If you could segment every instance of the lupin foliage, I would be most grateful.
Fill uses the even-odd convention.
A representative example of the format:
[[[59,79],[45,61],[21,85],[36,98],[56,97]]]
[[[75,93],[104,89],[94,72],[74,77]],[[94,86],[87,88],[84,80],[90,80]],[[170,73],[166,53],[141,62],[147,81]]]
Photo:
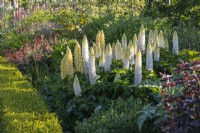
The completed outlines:
[[[115,76],[114,81],[114,82],[118,82],[120,80],[121,76],[120,77],[120,72],[118,71]]]

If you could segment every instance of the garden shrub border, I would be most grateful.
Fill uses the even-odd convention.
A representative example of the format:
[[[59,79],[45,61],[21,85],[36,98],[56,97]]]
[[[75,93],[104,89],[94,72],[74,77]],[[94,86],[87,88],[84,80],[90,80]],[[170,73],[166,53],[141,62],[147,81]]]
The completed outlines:
[[[62,133],[62,129],[58,120],[57,116],[53,113],[49,113],[49,111],[42,98],[35,88],[34,90],[31,85],[23,76],[15,66],[7,62],[4,58],[0,56],[0,87],[1,85],[0,92],[0,115],[1,113],[0,122],[0,132],[7,133],[11,133],[9,132],[16,133],[22,132],[31,133],[36,133],[40,132],[45,133]]]

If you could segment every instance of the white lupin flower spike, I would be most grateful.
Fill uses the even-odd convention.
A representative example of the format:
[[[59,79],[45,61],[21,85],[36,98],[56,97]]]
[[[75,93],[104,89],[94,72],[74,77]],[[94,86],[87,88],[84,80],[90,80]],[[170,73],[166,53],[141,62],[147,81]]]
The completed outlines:
[[[153,69],[153,50],[151,44],[148,44],[147,48],[146,57],[146,69],[150,71],[154,70]]]
[[[104,68],[105,71],[110,71],[110,66],[112,62],[112,49],[110,44],[109,43],[106,47],[105,61]]]
[[[176,31],[174,31],[173,36],[173,52],[175,55],[179,55],[179,47],[178,40],[178,36]]]
[[[95,84],[96,82],[96,75],[97,77],[96,73],[95,58],[95,56],[93,48],[91,46],[90,50],[89,65],[89,76],[90,84]]]
[[[130,56],[130,53],[129,48],[124,48],[123,57],[123,61],[122,59],[123,65],[123,69],[128,69],[130,64],[129,60]]]
[[[86,76],[86,78],[89,72],[88,68],[89,58],[89,54],[88,41],[86,36],[84,34],[82,44],[82,51],[83,65],[83,69]]]
[[[127,47],[127,38],[125,32],[122,37],[122,43],[121,41],[122,45],[122,49],[123,48]]]
[[[145,29],[143,24],[142,23],[141,27],[138,37],[138,47],[141,51],[145,51],[145,46],[146,48],[145,43]]]
[[[79,81],[77,76],[76,74],[74,80],[73,85],[74,93],[77,97],[80,96],[81,96],[81,89]]]
[[[159,61],[160,59],[160,49],[157,42],[159,41],[155,41],[154,44],[154,59],[155,61]]]
[[[136,56],[135,62],[134,77],[134,84],[138,84],[141,83],[142,79],[142,56],[140,50],[138,50]]]

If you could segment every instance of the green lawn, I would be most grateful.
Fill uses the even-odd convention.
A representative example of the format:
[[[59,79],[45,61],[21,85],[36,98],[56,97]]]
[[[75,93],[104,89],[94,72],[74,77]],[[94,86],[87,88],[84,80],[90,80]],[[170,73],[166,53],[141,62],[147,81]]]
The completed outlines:
[[[0,57],[0,132],[5,133],[61,133],[62,131],[60,124],[56,115],[52,113],[49,113],[49,112],[43,100],[39,94],[36,89],[32,88],[31,84],[28,82],[26,80],[18,70],[15,66],[9,63],[2,57]]]

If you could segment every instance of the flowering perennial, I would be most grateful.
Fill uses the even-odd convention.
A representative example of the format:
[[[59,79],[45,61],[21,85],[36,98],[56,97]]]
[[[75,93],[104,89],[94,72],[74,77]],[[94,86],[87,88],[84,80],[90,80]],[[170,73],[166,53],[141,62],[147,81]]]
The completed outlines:
[[[129,67],[130,61],[129,63],[130,56],[130,52],[129,47],[128,49],[127,47],[123,49],[123,61],[122,59],[123,65],[123,69],[128,69]]]
[[[141,27],[138,37],[138,47],[141,51],[145,51],[145,29],[143,24],[142,23]]]
[[[104,67],[105,63],[105,57],[104,50],[99,60],[99,67]]]
[[[137,39],[137,35],[135,34],[134,33],[133,40],[134,53],[135,55],[137,52],[137,48],[138,50],[137,44],[138,40]]]
[[[95,60],[95,56],[93,48],[91,46],[90,50],[89,65],[89,76],[90,84],[95,84],[96,82],[96,71]]]
[[[109,43],[106,47],[105,59],[104,70],[106,71],[110,71],[110,66],[112,62],[112,48],[110,44]]]
[[[173,36],[173,53],[176,55],[180,54],[179,53],[179,47],[178,40],[178,36],[176,31],[174,31]]]
[[[122,48],[127,47],[127,38],[125,32],[122,37],[122,42],[121,40],[122,46]]]
[[[135,58],[134,60],[135,56],[135,51],[134,46],[131,40],[130,39],[128,47],[129,51],[129,55],[130,53],[129,57],[130,63],[131,65],[135,64]]]
[[[155,61],[159,61],[160,59],[160,49],[158,45],[158,38],[154,43],[154,59]]]
[[[164,39],[163,32],[161,30],[158,36],[158,46],[162,48],[164,48]]]
[[[86,78],[89,72],[88,67],[89,58],[89,54],[88,41],[86,36],[84,35],[82,43],[82,53],[83,65],[83,69],[86,76]]]
[[[77,97],[80,96],[81,96],[81,89],[79,81],[77,76],[76,74],[74,80],[73,85],[74,93]]]
[[[156,29],[155,28],[153,35],[153,44],[156,40],[157,41],[158,34],[158,30]]]
[[[66,64],[67,66],[66,54],[61,61],[60,69],[61,71],[61,79],[64,79],[67,75],[67,69]]]
[[[142,80],[142,56],[140,50],[138,50],[136,55],[135,62],[134,77],[134,84],[139,84]]]
[[[148,40],[148,44],[153,44],[153,32],[154,31],[150,30]]]
[[[113,41],[112,46],[112,58],[115,59],[115,43]]]
[[[169,39],[165,38],[164,43],[164,49],[165,47],[168,51],[169,48],[169,45],[168,40]]]
[[[82,58],[81,49],[80,45],[79,45],[78,41],[76,41],[76,45],[74,51],[74,57],[75,71],[79,72],[83,72]]]
[[[71,51],[69,47],[67,47],[66,58],[66,65],[67,75],[72,76],[74,75],[73,60],[73,57]]]
[[[151,44],[148,44],[147,48],[146,59],[146,69],[150,71],[154,70],[153,69],[153,57],[152,53],[153,55],[153,50]]]
[[[115,59],[120,60],[122,57],[122,50],[120,42],[117,40],[115,47]]]

